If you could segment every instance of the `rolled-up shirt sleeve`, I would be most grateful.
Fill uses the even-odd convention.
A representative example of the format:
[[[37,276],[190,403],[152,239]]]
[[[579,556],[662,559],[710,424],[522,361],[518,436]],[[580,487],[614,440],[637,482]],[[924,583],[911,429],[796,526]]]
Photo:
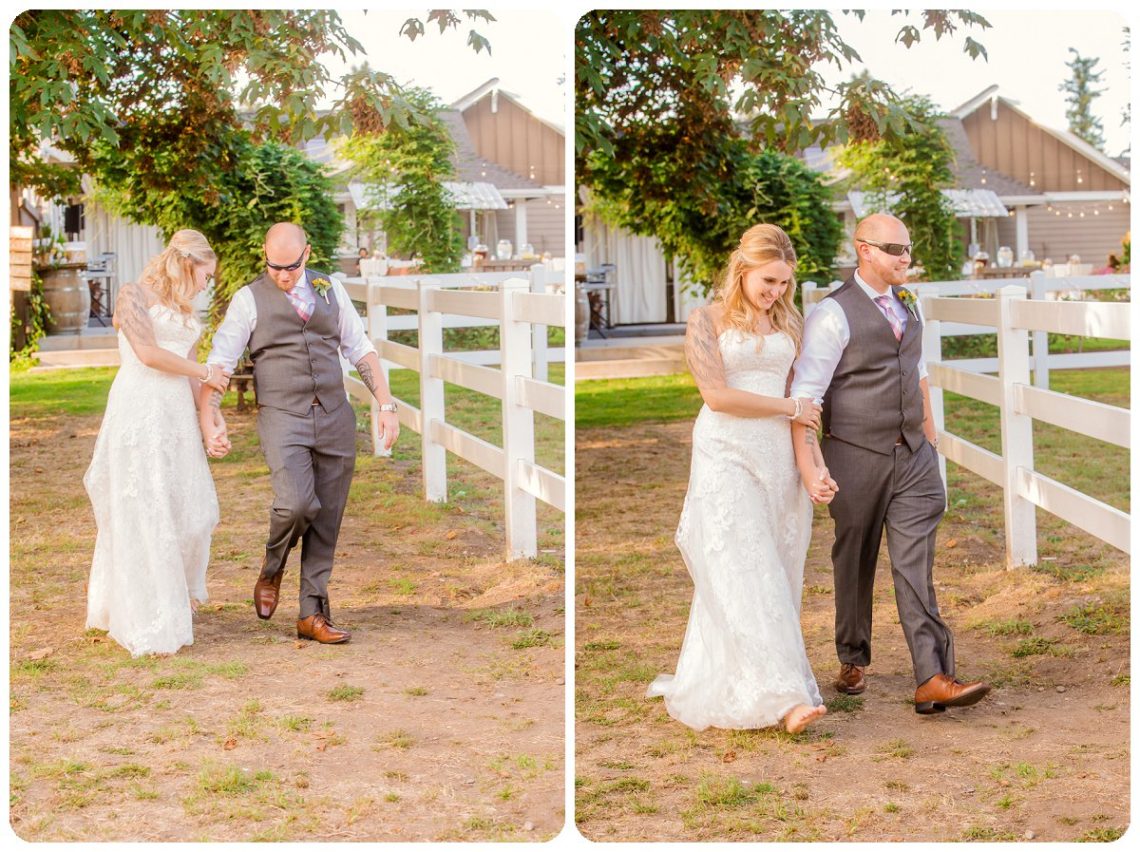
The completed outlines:
[[[247,346],[256,321],[256,304],[251,291],[246,286],[237,291],[231,301],[224,318],[214,334],[207,362],[212,365],[219,366],[227,373],[233,373]]]
[[[793,380],[790,395],[822,401],[850,337],[849,326],[841,306],[833,299],[825,299],[809,314],[805,322],[803,342],[801,352],[795,363]]]
[[[333,279],[333,288],[339,308],[338,321],[341,354],[353,366],[359,363],[366,355],[378,352],[367,335],[363,321],[352,304],[350,297],[340,281]]]

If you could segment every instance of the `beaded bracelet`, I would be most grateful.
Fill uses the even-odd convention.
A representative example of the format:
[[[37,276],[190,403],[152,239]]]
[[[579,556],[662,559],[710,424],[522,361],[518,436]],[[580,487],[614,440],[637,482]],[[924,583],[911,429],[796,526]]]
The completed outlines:
[[[794,403],[794,413],[788,416],[788,420],[794,420],[801,416],[802,412],[802,403],[800,398],[796,397],[797,398],[792,398]]]
[[[212,377],[212,366],[208,363],[204,366],[206,366],[207,372],[204,378],[199,379],[200,383],[205,384],[209,383]]]

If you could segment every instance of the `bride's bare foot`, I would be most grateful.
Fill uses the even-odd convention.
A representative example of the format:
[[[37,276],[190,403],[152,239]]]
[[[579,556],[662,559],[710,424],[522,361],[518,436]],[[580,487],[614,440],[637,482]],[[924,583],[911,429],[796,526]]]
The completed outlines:
[[[794,734],[801,732],[812,722],[826,714],[827,710],[824,705],[813,707],[809,705],[797,705],[784,716],[784,726],[788,732]]]

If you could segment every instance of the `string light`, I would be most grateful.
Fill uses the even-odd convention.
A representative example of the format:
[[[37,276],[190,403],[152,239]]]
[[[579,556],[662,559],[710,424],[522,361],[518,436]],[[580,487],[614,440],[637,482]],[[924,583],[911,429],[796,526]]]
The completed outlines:
[[[1035,172],[1031,170],[1030,172],[1029,187],[1036,187],[1035,176]]]

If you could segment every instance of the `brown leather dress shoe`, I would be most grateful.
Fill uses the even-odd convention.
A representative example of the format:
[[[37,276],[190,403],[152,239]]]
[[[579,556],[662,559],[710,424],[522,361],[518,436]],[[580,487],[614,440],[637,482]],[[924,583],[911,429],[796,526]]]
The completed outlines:
[[[835,688],[840,692],[851,695],[856,695],[865,691],[866,683],[864,675],[865,667],[852,664],[841,664],[840,672],[834,683]]]
[[[326,644],[336,644],[347,642],[350,638],[350,632],[334,626],[323,613],[317,613],[297,621],[297,638],[310,639]]]
[[[915,712],[921,714],[930,714],[942,712],[948,707],[964,707],[976,703],[990,691],[990,685],[983,682],[962,683],[945,674],[938,674],[929,679],[917,688],[915,695]]]
[[[253,598],[256,612],[259,618],[268,619],[272,616],[278,604],[279,592],[284,570],[280,570],[272,578],[259,577],[254,586]]]

